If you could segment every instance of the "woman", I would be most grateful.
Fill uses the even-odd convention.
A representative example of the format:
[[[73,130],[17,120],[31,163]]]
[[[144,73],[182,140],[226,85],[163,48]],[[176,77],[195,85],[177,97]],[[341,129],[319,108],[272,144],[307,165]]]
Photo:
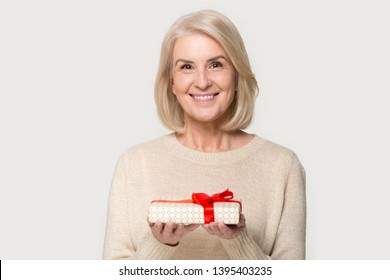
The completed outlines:
[[[174,133],[129,149],[119,160],[111,187],[104,254],[105,259],[303,259],[305,255],[305,181],[304,170],[293,152],[258,136],[249,134],[243,131],[251,121],[258,88],[256,80],[252,72],[241,36],[233,24],[224,16],[214,11],[205,10],[186,15],[175,22],[168,32],[162,44],[160,63],[155,86],[155,98],[159,115],[163,123]],[[227,188],[231,189],[237,198],[242,200],[243,213],[238,224],[233,226],[214,222],[200,226],[158,222],[148,224],[147,219],[149,202],[154,199],[189,198],[192,193],[202,192],[212,194],[220,192]]]

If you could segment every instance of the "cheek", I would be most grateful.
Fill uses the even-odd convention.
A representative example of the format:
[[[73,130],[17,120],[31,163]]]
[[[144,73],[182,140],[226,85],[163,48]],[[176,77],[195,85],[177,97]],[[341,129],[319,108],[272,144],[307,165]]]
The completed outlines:
[[[173,94],[178,95],[176,94],[184,93],[187,91],[191,84],[191,80],[190,77],[173,77],[172,82],[172,90]]]
[[[226,90],[228,90],[230,89],[234,91],[235,87],[235,80],[234,75],[225,73],[217,76],[215,76],[215,82],[221,87]]]

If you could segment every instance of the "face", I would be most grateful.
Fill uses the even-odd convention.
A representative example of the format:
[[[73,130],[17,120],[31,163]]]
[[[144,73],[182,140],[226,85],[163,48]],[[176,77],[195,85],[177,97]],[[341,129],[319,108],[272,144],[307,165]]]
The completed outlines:
[[[172,91],[176,96],[179,103],[184,111],[185,122],[187,126],[193,123],[209,123],[221,125],[230,119],[230,108],[234,98],[235,86],[235,72],[233,67],[228,60],[225,52],[221,45],[214,39],[206,35],[199,33],[195,33],[190,35],[177,39],[173,51],[173,80]]]

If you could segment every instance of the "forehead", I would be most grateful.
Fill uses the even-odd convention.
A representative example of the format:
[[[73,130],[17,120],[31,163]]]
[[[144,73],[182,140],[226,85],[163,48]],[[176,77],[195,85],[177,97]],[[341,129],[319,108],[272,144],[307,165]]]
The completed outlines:
[[[176,41],[173,48],[173,60],[181,58],[185,59],[198,60],[207,59],[211,57],[222,55],[226,57],[226,53],[220,43],[216,40],[210,36],[202,33],[196,32],[198,33],[192,33],[179,38]]]

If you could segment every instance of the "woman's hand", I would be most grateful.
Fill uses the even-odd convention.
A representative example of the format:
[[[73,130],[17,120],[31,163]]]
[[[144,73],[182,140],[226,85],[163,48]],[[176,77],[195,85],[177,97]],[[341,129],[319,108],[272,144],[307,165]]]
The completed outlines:
[[[160,242],[172,246],[176,246],[179,242],[183,236],[195,230],[200,225],[196,224],[193,224],[185,226],[184,224],[177,224],[170,221],[170,222],[164,224],[160,222],[153,223],[149,223],[153,236]]]
[[[232,239],[238,236],[241,232],[245,226],[245,217],[242,213],[240,216],[239,223],[236,225],[228,225],[221,223],[217,223],[213,222],[208,224],[203,225],[203,227],[209,234],[218,236],[218,237],[226,239]]]

